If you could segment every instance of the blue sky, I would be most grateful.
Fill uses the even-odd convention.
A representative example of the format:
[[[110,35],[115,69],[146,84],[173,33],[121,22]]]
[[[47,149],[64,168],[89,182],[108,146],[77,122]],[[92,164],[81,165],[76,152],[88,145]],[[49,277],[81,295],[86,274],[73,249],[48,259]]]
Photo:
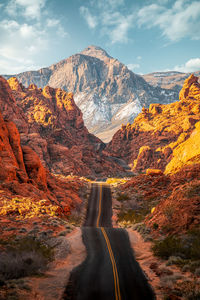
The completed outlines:
[[[144,74],[156,71],[177,70],[175,71],[191,72],[200,69],[200,0],[143,0],[25,0],[0,0],[0,74],[13,74],[24,71],[37,69],[50,65],[79,52],[90,45],[96,45],[102,47],[111,55],[125,64],[136,73]]]

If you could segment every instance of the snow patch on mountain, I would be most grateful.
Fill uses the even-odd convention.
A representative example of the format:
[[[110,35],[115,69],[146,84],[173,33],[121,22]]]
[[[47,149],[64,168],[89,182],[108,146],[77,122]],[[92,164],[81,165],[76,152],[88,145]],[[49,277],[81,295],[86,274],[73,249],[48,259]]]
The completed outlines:
[[[141,112],[142,108],[142,106],[138,98],[135,98],[137,99],[133,102],[130,102],[123,105],[121,107],[114,117],[113,119],[116,120],[121,120],[125,119],[132,120],[133,117],[137,115],[137,114]]]

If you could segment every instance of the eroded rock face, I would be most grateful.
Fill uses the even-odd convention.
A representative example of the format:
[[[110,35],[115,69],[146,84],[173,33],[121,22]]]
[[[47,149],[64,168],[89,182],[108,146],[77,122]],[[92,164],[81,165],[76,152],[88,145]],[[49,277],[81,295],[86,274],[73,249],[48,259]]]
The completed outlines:
[[[180,93],[180,101],[170,104],[165,105],[157,104],[151,104],[149,109],[143,108],[142,113],[135,119],[133,124],[128,123],[125,127],[124,124],[119,131],[114,135],[112,140],[108,145],[106,149],[114,154],[112,155],[120,156],[126,160],[131,164],[134,170],[141,171],[150,168],[160,169],[160,170],[164,171],[166,167],[166,173],[175,172],[179,170],[185,165],[200,162],[200,153],[197,146],[198,140],[198,124],[200,116],[200,85],[197,77],[191,75],[185,82],[183,88]]]
[[[82,113],[74,101],[73,94],[60,89],[56,89],[46,86],[42,89],[33,84],[26,88],[19,84],[16,78],[10,78],[8,81],[10,88],[5,79],[1,79],[7,92],[6,97],[3,92],[0,102],[0,109],[2,106],[3,114],[10,120],[17,118],[25,123],[20,128],[21,143],[25,146],[28,146],[36,152],[44,167],[47,167],[51,172],[61,174],[67,175],[71,173],[81,175],[104,176],[110,174],[114,174],[122,172],[123,168],[115,162],[111,161],[103,151],[104,145],[101,140],[89,133],[83,122]],[[9,93],[10,101],[9,106],[5,106],[6,98]]]
[[[4,78],[0,76],[0,109],[4,119],[12,120],[16,125],[20,133],[22,133],[22,132],[26,134],[28,133],[28,127],[27,120],[21,108],[19,107],[18,106],[14,97],[11,89],[8,83]],[[12,85],[15,89],[17,85],[13,85],[12,81]],[[18,81],[14,81],[17,82],[19,85]]]
[[[200,168],[200,164],[192,164],[192,165],[183,167],[179,172],[172,176],[170,176],[170,180],[168,186],[166,186],[166,190],[162,195],[161,191],[161,202],[157,206],[152,215],[151,218],[146,218],[146,224],[153,229],[153,224],[157,223],[159,225],[159,229],[163,229],[164,233],[178,233],[185,232],[192,228],[196,226],[200,223],[200,218],[198,210],[200,198],[199,195],[199,190],[200,178],[199,174]]]
[[[20,179],[24,182],[26,182],[28,178],[25,168],[23,160],[23,156],[20,144],[20,139],[19,134],[14,123],[4,121],[2,116],[0,113],[0,179],[3,181],[9,181],[16,180],[19,175]]]
[[[80,205],[81,201],[78,195],[79,188],[77,185],[71,186],[64,181],[50,174],[49,171],[44,168],[38,156],[30,147],[26,146],[21,147],[20,139],[20,135],[14,123],[6,120],[5,122],[0,112],[0,188],[12,195],[16,195],[26,197],[31,197],[31,199],[36,200],[46,199],[59,206],[62,211],[66,206],[70,209]]]
[[[148,169],[146,173],[135,176],[124,184],[120,186],[121,191],[133,198],[135,198],[140,206],[142,198],[142,206],[151,208],[149,214],[146,216],[145,221],[146,225],[151,228],[151,233],[157,236],[165,234],[172,234],[176,233],[180,234],[186,232],[190,229],[195,228],[200,222],[199,207],[200,195],[199,197],[200,183],[200,164],[193,164],[185,167],[175,174],[171,175],[165,175],[160,170],[152,169]]]
[[[179,95],[179,99],[182,100],[200,100],[200,84],[198,82],[198,77],[194,76],[194,74],[191,74],[185,81],[183,87],[180,92]]]

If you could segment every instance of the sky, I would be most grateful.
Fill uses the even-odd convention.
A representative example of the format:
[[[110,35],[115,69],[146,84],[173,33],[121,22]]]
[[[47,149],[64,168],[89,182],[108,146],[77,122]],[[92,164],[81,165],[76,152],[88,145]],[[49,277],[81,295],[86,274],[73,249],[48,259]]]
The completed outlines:
[[[158,71],[169,71],[192,72],[200,70],[200,0],[98,0],[0,0],[0,74],[14,74],[30,70],[36,70],[42,67],[47,67],[57,62],[81,51],[89,45],[96,45],[106,50],[108,54],[127,65],[129,69],[138,74],[145,74]]]

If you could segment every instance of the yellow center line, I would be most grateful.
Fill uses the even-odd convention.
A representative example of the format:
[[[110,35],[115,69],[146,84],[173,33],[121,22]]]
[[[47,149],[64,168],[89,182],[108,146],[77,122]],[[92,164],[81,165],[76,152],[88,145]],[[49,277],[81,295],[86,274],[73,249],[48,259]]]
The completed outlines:
[[[121,295],[119,283],[119,280],[117,268],[115,260],[111,246],[109,239],[106,233],[104,228],[102,227],[101,226],[101,230],[104,236],[108,249],[109,252],[112,265],[114,278],[115,292],[115,299],[117,300],[121,300]]]
[[[100,184],[99,200],[99,206],[98,213],[97,222],[96,226],[99,227],[99,223],[101,214],[101,209],[102,195],[102,184]]]
[[[119,283],[119,278],[116,264],[115,260],[111,246],[109,239],[105,230],[103,227],[100,227],[101,230],[105,239],[109,253],[112,265],[114,279],[115,293],[115,299],[117,300],[121,300],[121,295]],[[101,214],[102,206],[102,184],[100,184],[99,199],[99,205],[97,221],[96,226],[99,227],[100,218]]]

